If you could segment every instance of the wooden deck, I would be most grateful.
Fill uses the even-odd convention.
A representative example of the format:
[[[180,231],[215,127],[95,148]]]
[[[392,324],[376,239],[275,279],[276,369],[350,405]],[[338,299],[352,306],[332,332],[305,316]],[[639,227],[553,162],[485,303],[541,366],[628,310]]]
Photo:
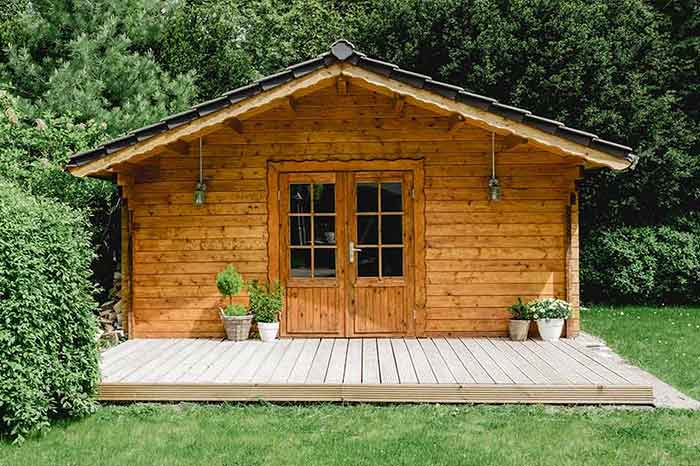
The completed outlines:
[[[514,342],[501,338],[367,338],[363,339],[283,339],[269,344],[254,340],[237,343],[210,339],[163,339],[131,340],[104,352],[102,358],[100,400],[222,400],[411,402],[601,404],[654,404],[653,392],[650,386],[635,385],[595,356],[591,351],[571,340],[550,343],[537,340]]]

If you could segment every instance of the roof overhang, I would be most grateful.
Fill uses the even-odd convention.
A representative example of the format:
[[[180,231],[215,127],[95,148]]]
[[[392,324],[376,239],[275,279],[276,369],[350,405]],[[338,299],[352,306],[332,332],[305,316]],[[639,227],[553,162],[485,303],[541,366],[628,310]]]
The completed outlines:
[[[334,84],[341,78],[379,93],[403,98],[407,103],[443,114],[454,115],[468,123],[500,135],[513,135],[527,139],[530,144],[552,153],[580,158],[588,168],[607,167],[617,170],[633,168],[638,158],[631,153],[631,148],[600,139],[593,134],[566,127],[562,123],[534,115],[529,111],[500,104],[492,99],[467,92],[461,88],[432,80],[428,77],[400,69],[396,66],[368,58],[354,50],[349,43],[340,40],[332,47],[331,52],[312,60],[295,65],[282,72],[267,77],[251,85],[243,87],[150,126],[113,140],[94,150],[73,156],[66,169],[75,176],[93,176],[106,177],[118,171],[120,164],[133,163],[159,153],[178,141],[191,142],[221,128],[222,124],[233,119],[246,119],[280,105],[287,105],[291,97],[298,98]]]

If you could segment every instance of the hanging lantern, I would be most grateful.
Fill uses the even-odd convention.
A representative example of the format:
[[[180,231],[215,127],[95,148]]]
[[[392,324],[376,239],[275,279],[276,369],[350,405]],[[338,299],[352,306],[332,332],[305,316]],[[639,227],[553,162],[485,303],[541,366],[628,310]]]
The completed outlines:
[[[194,193],[193,200],[195,206],[201,206],[205,203],[206,197],[205,193],[206,191],[206,184],[204,183],[203,174],[202,147],[202,140],[203,139],[199,138],[199,180],[197,184]]]
[[[501,191],[498,179],[496,178],[495,165],[495,133],[492,132],[491,156],[492,172],[491,177],[488,184],[489,192],[489,201],[500,201]]]
[[[194,192],[194,202],[195,206],[202,206],[205,202],[206,197],[205,193],[206,189],[206,185],[202,182],[198,182],[196,186],[196,188]]]
[[[489,200],[492,201],[499,201],[500,199],[501,191],[498,180],[495,178],[491,178],[488,185],[489,189]]]

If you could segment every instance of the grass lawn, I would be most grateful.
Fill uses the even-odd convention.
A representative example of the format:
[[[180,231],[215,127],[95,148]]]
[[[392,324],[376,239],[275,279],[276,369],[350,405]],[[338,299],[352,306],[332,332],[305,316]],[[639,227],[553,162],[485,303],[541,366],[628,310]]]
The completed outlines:
[[[600,336],[617,352],[634,364],[647,370],[695,399],[700,399],[700,308],[642,307],[595,307],[582,312],[583,329],[592,334]]]
[[[518,406],[484,406],[396,405],[390,406],[342,405],[271,406],[267,405],[141,405],[104,407],[90,418],[54,428],[43,438],[29,441],[19,447],[0,443],[0,466],[82,465],[119,466],[190,465],[375,465],[555,465],[697,465],[700,458],[700,414],[680,411],[620,410],[593,408],[557,408]]]
[[[617,409],[586,407],[399,405],[358,405],[320,404],[296,405],[236,404],[136,404],[128,406],[102,406],[94,416],[78,421],[57,424],[43,437],[28,440],[21,447],[0,442],[0,466],[185,465],[227,466],[240,465],[441,465],[636,465],[700,465],[700,412],[640,409]],[[605,338],[619,352],[693,396],[700,396],[700,309],[598,308],[583,313],[584,329]]]

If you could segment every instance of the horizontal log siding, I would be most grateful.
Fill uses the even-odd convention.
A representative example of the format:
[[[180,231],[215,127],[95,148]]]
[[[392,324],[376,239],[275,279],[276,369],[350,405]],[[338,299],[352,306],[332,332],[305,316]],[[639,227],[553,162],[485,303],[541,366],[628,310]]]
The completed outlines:
[[[191,204],[199,164],[193,144],[189,155],[164,152],[145,161],[133,171],[136,183],[128,190],[133,219],[133,337],[207,337],[224,335],[216,310],[224,304],[214,285],[215,274],[231,262],[249,279],[267,277],[267,218],[266,167],[268,161],[425,159],[427,301],[424,330],[428,334],[505,334],[508,316],[505,308],[521,295],[524,299],[555,295],[577,301],[577,285],[567,283],[566,272],[577,266],[577,256],[567,255],[567,204],[578,171],[577,162],[524,146],[499,154],[497,170],[503,193],[502,202],[490,203],[486,200],[489,171],[490,133],[465,125],[449,132],[450,118],[407,105],[397,114],[393,99],[352,86],[348,96],[337,96],[332,88],[296,100],[296,111],[282,106],[241,122],[241,133],[225,126],[205,137],[204,166],[207,188],[206,205],[197,208]],[[497,150],[503,140],[497,137]]]
[[[545,153],[516,150],[497,157],[497,175],[502,188],[502,200],[493,204],[486,200],[490,168],[487,155],[476,156],[468,153],[446,157],[436,154],[426,155],[426,236],[427,304],[425,332],[429,335],[506,335],[510,315],[506,308],[520,296],[525,300],[548,296],[567,297],[567,282],[566,278],[568,234],[567,205],[580,169],[572,163]],[[480,149],[488,153],[488,145]]]

